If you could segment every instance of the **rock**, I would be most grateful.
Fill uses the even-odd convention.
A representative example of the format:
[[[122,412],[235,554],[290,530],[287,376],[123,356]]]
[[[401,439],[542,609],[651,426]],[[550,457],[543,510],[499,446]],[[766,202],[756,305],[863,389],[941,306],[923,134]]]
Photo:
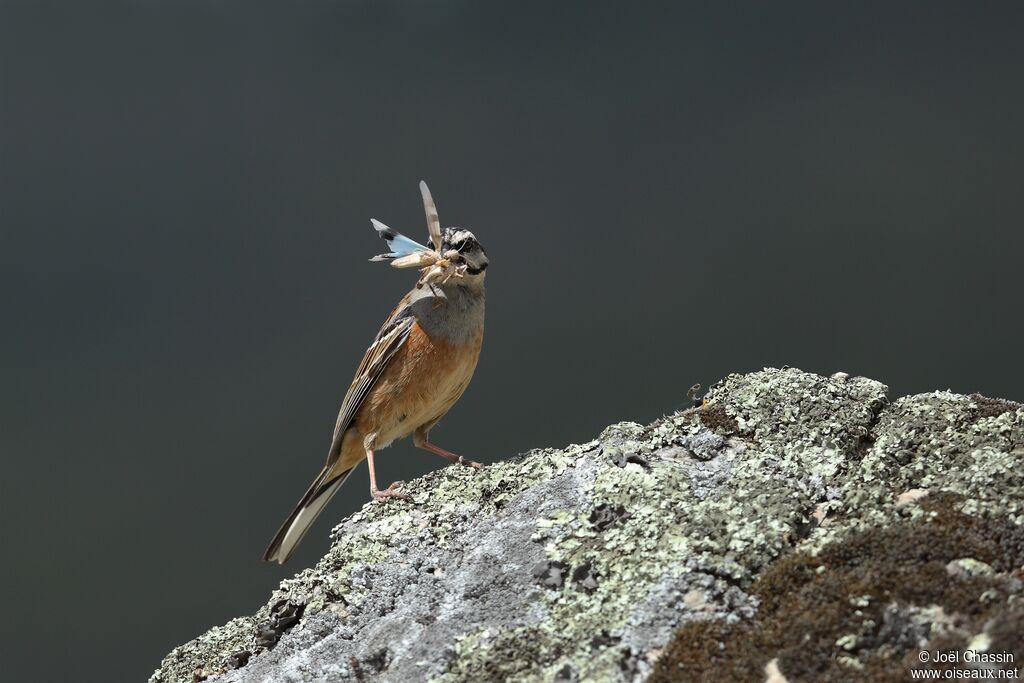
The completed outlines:
[[[782,674],[778,667],[778,659],[773,659],[765,665],[764,671],[765,675],[765,683],[788,683],[787,679]]]
[[[963,558],[949,562],[946,566],[947,573],[956,578],[963,579],[967,579],[979,576],[989,576],[993,574],[993,570],[988,564],[969,558]]]
[[[536,451],[474,471],[450,466],[407,484],[412,500],[367,505],[335,527],[333,547],[318,564],[287,580],[253,616],[233,620],[170,652],[150,682],[192,681],[196,672],[215,681],[556,681],[805,680],[907,680],[921,647],[962,648],[984,636],[989,652],[1004,650],[1024,662],[1024,594],[1024,407],[1007,401],[937,392],[888,401],[882,383],[841,373],[828,378],[792,369],[732,375],[713,387],[700,405],[645,426],[620,422],[585,444]]]

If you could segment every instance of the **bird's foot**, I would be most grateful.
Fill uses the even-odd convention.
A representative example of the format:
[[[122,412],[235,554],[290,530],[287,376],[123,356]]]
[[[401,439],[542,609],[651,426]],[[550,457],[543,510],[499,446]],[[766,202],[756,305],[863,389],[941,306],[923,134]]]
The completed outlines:
[[[405,481],[396,481],[388,486],[386,489],[381,490],[371,486],[371,495],[375,501],[383,501],[389,498],[397,498],[406,500],[410,500],[411,496],[399,490],[404,486]]]
[[[457,460],[452,461],[456,464],[477,469],[483,469],[483,464],[468,459],[461,456],[457,456]]]
[[[438,446],[430,442],[424,437],[415,442],[416,446],[440,456],[448,460],[452,463],[477,469],[481,469],[483,465],[474,461],[470,460]]]

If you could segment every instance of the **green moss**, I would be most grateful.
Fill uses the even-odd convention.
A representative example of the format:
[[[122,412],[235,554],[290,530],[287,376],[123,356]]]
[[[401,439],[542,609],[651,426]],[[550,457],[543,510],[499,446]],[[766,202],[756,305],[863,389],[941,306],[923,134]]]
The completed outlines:
[[[1024,450],[1024,408],[999,412],[982,409],[971,398],[942,391],[900,399],[884,413],[878,424],[875,442],[862,463],[860,476],[850,480],[847,488],[854,492],[875,489],[890,495],[912,488],[946,490],[961,494],[969,511],[998,511],[1009,515],[1017,523],[1024,521],[1024,469],[1020,465]]]
[[[731,585],[748,586],[762,568],[791,547],[797,528],[805,522],[815,493],[803,485],[809,471],[830,478],[842,470],[843,455],[831,446],[841,442],[852,449],[867,432],[884,400],[885,386],[874,382],[839,382],[795,371],[766,371],[753,376],[734,376],[712,391],[708,404],[663,419],[646,428],[626,422],[602,433],[604,463],[595,473],[586,510],[557,510],[537,519],[536,541],[544,543],[548,558],[596,581],[596,587],[586,591],[571,580],[544,595],[550,615],[545,628],[507,634],[507,641],[492,634],[484,648],[476,638],[461,645],[453,670],[439,680],[450,683],[493,679],[495,662],[524,662],[517,649],[528,645],[533,668],[528,680],[544,680],[536,666],[543,663],[552,673],[567,662],[582,680],[617,680],[632,653],[625,645],[594,650],[590,642],[596,633],[622,634],[656,585],[667,582],[683,585],[700,577],[712,577],[709,599],[718,598]],[[743,433],[750,441],[723,441],[716,462],[707,467],[688,448],[711,427],[719,434]],[[699,490],[693,481],[712,468],[721,473],[713,496]],[[795,436],[812,424],[821,432],[810,439]],[[503,667],[500,675],[515,681],[517,672]],[[819,437],[829,437],[831,445],[821,446]],[[780,440],[780,426],[790,431]]]
[[[1006,546],[1023,549],[1024,530],[1004,519],[971,517],[958,511],[954,496],[938,496],[929,502],[929,516],[855,534],[820,551],[816,556],[799,551],[775,562],[753,583],[752,592],[761,602],[756,619],[736,627],[716,622],[690,622],[677,632],[657,666],[651,681],[762,681],[764,666],[773,659],[789,681],[908,681],[921,640],[943,633],[955,620],[957,635],[948,639],[951,648],[964,648],[966,634],[975,634],[996,623],[1006,624],[999,637],[1020,651],[1024,633],[1015,617],[1006,620],[1011,597],[1019,594],[1020,584],[1007,574],[952,574],[946,565],[968,557],[1008,572],[1024,564],[1024,552],[1006,554]],[[1014,539],[1009,544],[999,543],[998,538]]]
[[[222,626],[214,627],[198,638],[171,651],[161,663],[161,668],[155,672],[150,679],[150,683],[177,683],[181,681],[191,681],[195,678],[201,680],[207,675],[211,675],[226,670],[225,659],[233,653],[250,648],[256,622],[250,617],[235,618]]]

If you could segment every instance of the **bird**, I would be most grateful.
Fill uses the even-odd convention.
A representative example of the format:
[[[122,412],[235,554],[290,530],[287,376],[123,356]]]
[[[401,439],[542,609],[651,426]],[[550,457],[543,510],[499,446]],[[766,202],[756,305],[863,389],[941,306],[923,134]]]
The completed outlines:
[[[436,207],[426,182],[419,183],[428,226],[429,246],[424,246],[372,218],[371,223],[390,251],[369,260],[390,262],[395,268],[420,268],[420,278],[391,313],[368,348],[343,399],[325,465],[280,528],[264,553],[264,560],[283,564],[290,558],[318,515],[360,462],[367,460],[372,500],[407,498],[400,480],[378,489],[375,468],[375,454],[395,441],[412,435],[414,445],[460,465],[479,469],[482,465],[431,443],[430,431],[460,398],[470,382],[478,362],[483,338],[485,299],[484,280],[489,258],[472,231],[452,227],[441,229]]]

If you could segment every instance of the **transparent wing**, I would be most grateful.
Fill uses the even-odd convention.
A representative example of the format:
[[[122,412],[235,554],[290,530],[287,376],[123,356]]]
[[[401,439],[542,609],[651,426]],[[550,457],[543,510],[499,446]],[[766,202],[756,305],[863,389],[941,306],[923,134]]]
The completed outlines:
[[[378,255],[369,260],[373,261],[382,261],[394,259],[423,251],[429,251],[428,248],[401,234],[375,219],[371,219],[371,223],[380,236],[387,244],[390,252]]]

